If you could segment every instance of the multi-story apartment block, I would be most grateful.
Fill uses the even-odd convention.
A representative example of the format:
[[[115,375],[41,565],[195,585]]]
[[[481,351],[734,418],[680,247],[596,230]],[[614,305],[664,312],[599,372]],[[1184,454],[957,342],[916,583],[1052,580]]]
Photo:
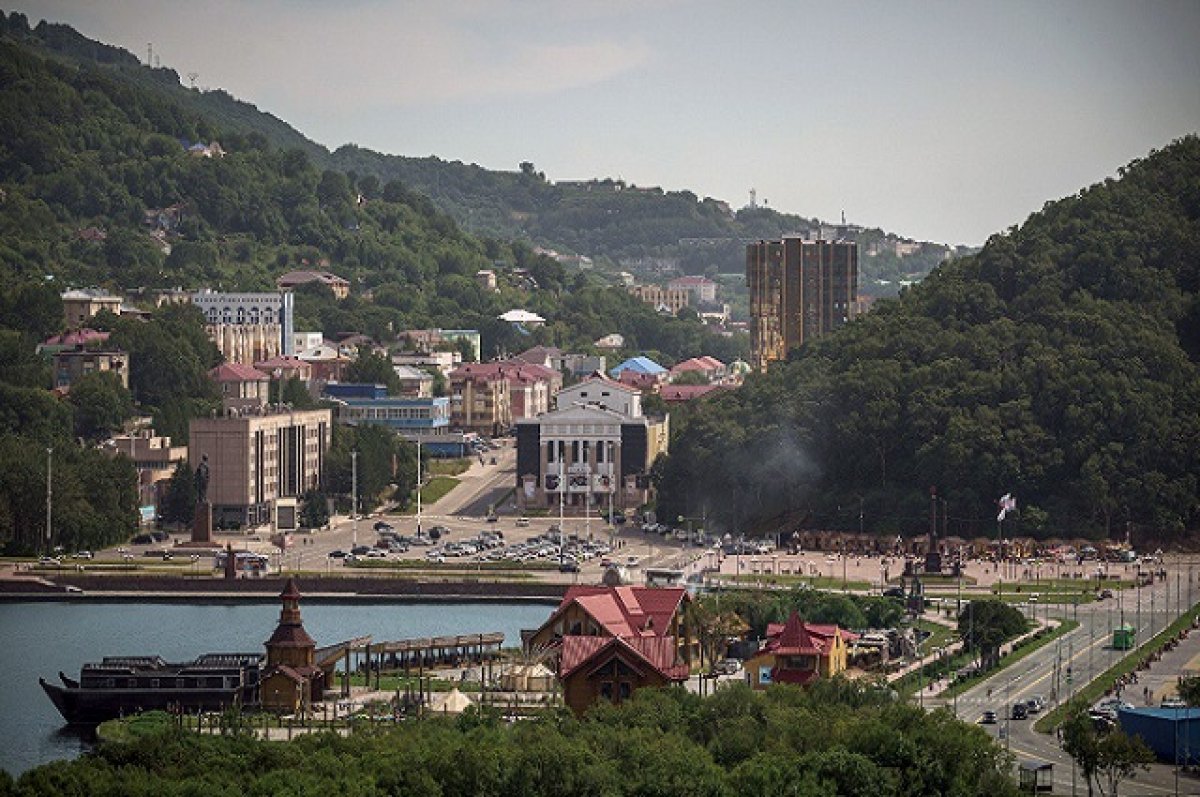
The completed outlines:
[[[248,364],[269,359],[281,354],[294,355],[294,296],[291,292],[267,293],[220,293],[209,290],[193,294],[192,301],[203,313],[206,319],[206,332],[216,344],[227,361]]]
[[[677,314],[683,308],[689,306],[691,299],[690,290],[677,288],[667,288],[657,285],[634,285],[629,288],[630,293],[646,303],[651,305],[657,309],[666,307],[672,314]]]
[[[769,362],[785,359],[789,351],[844,324],[852,318],[857,297],[858,251],[854,242],[785,238],[779,241],[761,241],[747,246],[746,271],[750,303],[752,363],[759,370],[764,370]]]
[[[674,279],[667,283],[667,288],[671,290],[683,290],[691,293],[692,304],[709,303],[716,301],[717,283],[705,277],[697,275],[689,275]]]
[[[230,412],[221,417],[192,419],[189,431],[189,466],[195,468],[206,456],[209,467],[208,499],[212,503],[214,524],[256,526],[270,522],[275,501],[284,498],[300,498],[307,490],[319,488],[326,455],[331,441],[332,413],[329,409],[301,411],[272,412],[262,411]]]
[[[628,417],[642,417],[641,399],[642,395],[640,390],[603,376],[595,376],[560,390],[555,397],[556,409],[563,409],[578,405],[593,405],[602,407]]]
[[[98,349],[88,349],[81,345],[73,349],[60,351],[54,355],[54,388],[67,389],[82,377],[95,372],[112,371],[118,375],[123,386],[129,388],[129,355],[124,351],[113,349],[104,350]]]
[[[116,315],[120,315],[123,299],[119,296],[112,296],[99,289],[76,289],[64,292],[61,296],[63,305],[65,324],[68,329],[80,328],[91,318],[102,310],[107,310]]]
[[[452,425],[460,429],[490,435],[500,434],[509,429],[516,420],[533,417],[548,410],[551,398],[562,386],[562,375],[552,369],[518,360],[501,362],[465,364],[450,374],[450,385],[453,398],[452,411]]]

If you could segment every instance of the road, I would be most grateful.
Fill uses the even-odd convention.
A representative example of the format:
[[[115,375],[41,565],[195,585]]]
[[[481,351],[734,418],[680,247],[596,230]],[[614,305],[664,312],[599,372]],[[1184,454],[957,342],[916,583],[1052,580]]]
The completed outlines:
[[[981,725],[1020,760],[1033,758],[1054,763],[1055,793],[1072,793],[1072,760],[1062,752],[1054,735],[1038,733],[1032,729],[1036,714],[1028,720],[1007,720],[1010,706],[1038,695],[1047,699],[1049,708],[1069,699],[1079,689],[1126,654],[1111,647],[1111,629],[1123,621],[1137,627],[1137,640],[1146,641],[1180,615],[1181,608],[1200,595],[1200,585],[1188,586],[1189,571],[1181,567],[1171,571],[1167,580],[1125,595],[1071,608],[1027,604],[1024,609],[1041,617],[1062,617],[1079,620],[1079,628],[1037,651],[1006,670],[949,701],[926,701],[928,706],[944,705],[965,721],[979,723],[985,710],[994,710],[1000,719],[996,725]],[[1121,787],[1122,795],[1175,794],[1175,767],[1156,763],[1148,773],[1140,773]],[[1125,700],[1143,706],[1142,686],[1151,685],[1155,690],[1155,704],[1166,686],[1173,683],[1177,670],[1166,659],[1123,694]],[[1200,650],[1200,634],[1192,634],[1174,658],[1185,661]],[[1180,783],[1190,789],[1200,788],[1200,783],[1187,778]],[[1077,793],[1086,793],[1086,785],[1076,779]],[[1072,674],[1069,683],[1066,676],[1068,665]]]

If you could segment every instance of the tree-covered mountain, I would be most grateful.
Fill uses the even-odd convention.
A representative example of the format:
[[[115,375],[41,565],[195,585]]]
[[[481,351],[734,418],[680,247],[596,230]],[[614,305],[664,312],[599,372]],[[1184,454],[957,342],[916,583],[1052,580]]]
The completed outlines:
[[[208,286],[244,290],[269,289],[278,275],[293,268],[328,268],[352,281],[353,296],[341,302],[326,294],[307,292],[300,303],[300,326],[329,334],[362,331],[384,340],[400,330],[432,326],[481,329],[485,353],[513,352],[537,343],[585,348],[601,335],[622,331],[632,351],[653,350],[672,360],[706,353],[732,360],[745,350],[742,342],[712,335],[694,319],[663,318],[622,291],[590,290],[586,274],[567,275],[560,264],[523,244],[475,237],[402,182],[321,169],[306,149],[277,149],[261,132],[234,133],[175,98],[194,92],[152,90],[151,71],[127,63],[109,47],[91,61],[47,57],[45,48],[26,46],[33,34],[16,15],[10,15],[0,44],[0,267],[10,281],[53,278],[61,285],[95,284],[117,289]],[[513,307],[525,307],[548,318],[547,328],[528,334],[496,319]],[[86,52],[87,43],[67,28],[41,25],[42,40],[63,41],[56,52]],[[482,288],[474,277],[480,268],[498,271],[498,290]],[[187,147],[219,141],[224,154],[208,157]],[[589,295],[611,311],[599,326]],[[126,71],[140,76],[140,82],[121,77]]]
[[[1200,139],[1189,137],[1120,170],[1120,176],[1048,205],[1020,226],[992,237],[978,255],[945,264],[919,285],[810,347],[687,418],[657,474],[665,516],[707,514],[725,528],[771,531],[799,526],[892,532],[928,529],[931,486],[936,488],[952,534],[996,536],[996,497],[1006,493],[1017,495],[1019,512],[1005,521],[1004,535],[1135,536],[1177,541],[1200,525]],[[735,499],[716,503],[708,496],[732,494]]]
[[[597,259],[601,264],[635,270],[646,261],[674,263],[686,273],[738,273],[743,269],[745,242],[789,234],[814,234],[821,222],[763,207],[749,207],[733,212],[726,203],[689,192],[632,186],[619,179],[604,178],[577,182],[550,182],[528,161],[513,171],[499,171],[439,158],[390,155],[349,144],[330,152],[279,119],[221,91],[185,88],[174,69],[146,66],[126,50],[90,40],[68,26],[43,22],[31,27],[26,16],[13,13],[2,22],[6,35],[63,61],[97,68],[113,80],[132,85],[204,117],[216,129],[265,140],[277,148],[303,150],[317,169],[332,169],[386,183],[392,179],[425,196],[466,230],[482,236],[523,241]],[[932,242],[916,246],[910,240],[878,229],[853,227],[841,230],[859,242],[862,250],[861,279],[866,291],[878,296],[896,292],[902,281],[919,279],[953,250]]]

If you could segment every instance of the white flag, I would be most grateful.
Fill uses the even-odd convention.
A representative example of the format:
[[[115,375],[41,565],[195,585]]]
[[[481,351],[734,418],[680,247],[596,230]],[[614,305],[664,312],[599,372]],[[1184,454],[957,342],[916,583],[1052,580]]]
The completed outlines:
[[[1003,521],[1007,513],[1016,509],[1017,504],[1015,498],[1009,493],[1007,493],[998,500],[997,504],[1000,510],[997,517],[998,522]]]

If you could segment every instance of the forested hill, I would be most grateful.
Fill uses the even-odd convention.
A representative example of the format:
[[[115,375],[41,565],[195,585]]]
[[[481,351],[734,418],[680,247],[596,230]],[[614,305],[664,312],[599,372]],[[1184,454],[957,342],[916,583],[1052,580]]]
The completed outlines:
[[[1200,523],[1200,140],[1193,135],[1120,170],[1120,176],[1043,207],[1021,226],[992,237],[978,255],[944,265],[922,283],[742,388],[709,404],[710,412],[687,421],[658,475],[665,515],[707,516],[732,529],[840,528],[888,533],[929,529],[930,487],[935,486],[952,535],[996,537],[996,497],[1012,492],[1020,510],[1004,522],[1004,535],[1076,536],[1192,541]],[[735,501],[711,502],[706,496],[733,494]]]
[[[295,268],[327,268],[352,281],[352,298],[342,301],[301,291],[297,327],[326,333],[365,332],[381,340],[399,330],[432,326],[480,329],[487,356],[539,344],[583,348],[612,331],[624,334],[630,352],[655,351],[667,362],[708,353],[728,361],[744,355],[745,342],[711,335],[696,319],[663,318],[621,290],[592,286],[582,273],[568,277],[561,265],[522,244],[480,238],[465,232],[426,197],[397,182],[320,168],[304,149],[278,149],[261,133],[236,133],[162,92],[119,78],[104,65],[48,58],[44,48],[29,48],[16,37],[0,34],[0,271],[10,283],[52,277],[64,286],[99,285],[115,290],[201,286],[246,290],[270,289],[278,275]],[[498,314],[522,306],[548,319],[547,327],[527,334],[497,320]],[[482,268],[498,272],[498,291],[482,290],[473,275]],[[204,158],[186,147],[219,141],[224,154]]]
[[[174,69],[147,67],[128,51],[88,39],[69,26],[42,22],[31,27],[26,16],[14,12],[0,21],[5,35],[62,60],[102,69],[112,79],[133,85],[201,115],[220,130],[262,137],[277,148],[303,150],[317,168],[337,170],[382,181],[397,180],[428,197],[469,232],[504,239],[516,239],[598,259],[603,264],[637,269],[637,263],[665,259],[688,273],[740,272],[744,265],[744,241],[817,231],[819,221],[760,207],[733,211],[723,202],[691,193],[632,186],[619,180],[601,179],[570,184],[549,182],[530,162],[513,171],[498,171],[439,158],[387,155],[349,144],[331,152],[272,115],[219,90],[201,90],[185,87]],[[875,228],[853,228],[848,234],[859,242],[863,252],[860,272],[866,289],[877,294],[894,291],[900,280],[920,278],[952,250],[937,243],[905,248],[906,238]]]

